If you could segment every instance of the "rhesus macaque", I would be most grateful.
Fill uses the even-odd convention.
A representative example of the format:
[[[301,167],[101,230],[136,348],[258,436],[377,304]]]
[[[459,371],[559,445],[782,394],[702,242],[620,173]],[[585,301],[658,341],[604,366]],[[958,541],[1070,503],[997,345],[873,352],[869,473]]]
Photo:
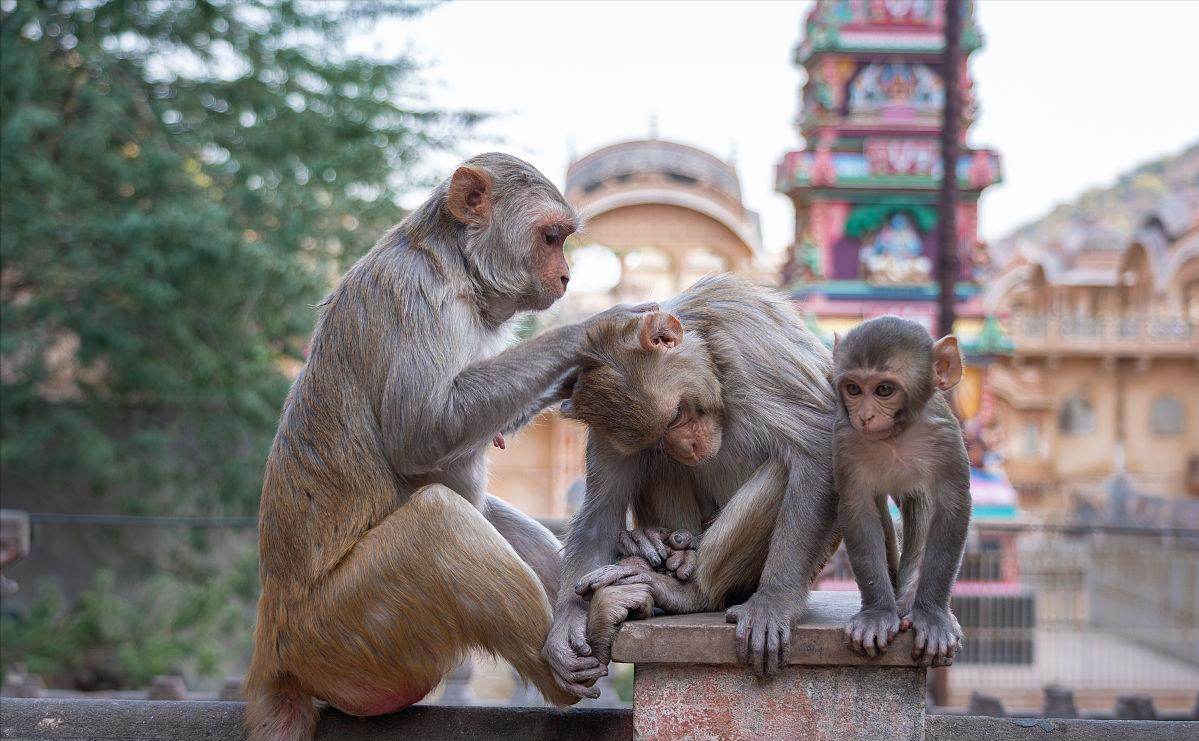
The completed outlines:
[[[425,203],[382,238],[345,276],[325,301],[311,344],[310,359],[290,390],[267,464],[260,508],[261,597],[246,692],[248,733],[253,740],[311,738],[316,720],[314,697],[356,716],[389,713],[421,700],[472,647],[504,657],[554,704],[571,704],[578,695],[563,688],[540,656],[560,578],[560,544],[548,529],[486,492],[485,450],[504,433],[510,433],[542,409],[569,394],[568,378],[589,326],[631,320],[639,309],[616,308],[582,324],[560,327],[508,349],[514,312],[545,309],[564,294],[569,276],[562,243],[576,228],[576,215],[554,186],[530,165],[508,155],[480,154],[459,167]],[[592,681],[607,671],[595,658],[583,656],[554,668],[574,681]]]
[[[870,657],[884,651],[899,630],[915,629],[914,659],[926,665],[951,665],[961,640],[961,628],[949,608],[950,593],[962,556],[971,509],[968,459],[961,429],[943,392],[955,386],[962,377],[962,359],[956,338],[952,334],[934,342],[922,325],[890,315],[865,322],[835,343],[833,381],[840,398],[835,438],[835,468],[841,529],[862,596],[862,609],[844,629],[852,648]],[[894,532],[886,497],[894,497],[902,515],[902,554],[895,565]]]
[[[739,654],[760,674],[774,674],[786,661],[792,621],[802,613],[811,584],[839,542],[831,466],[831,436],[836,400],[827,379],[831,357],[789,303],[736,277],[724,275],[702,280],[654,312],[595,323],[588,330],[571,399],[563,405],[567,414],[589,425],[585,499],[567,538],[564,572],[551,630],[543,654],[559,675],[567,675],[579,657],[594,653],[605,660],[615,625],[603,625],[603,614],[619,621],[630,612],[645,614],[654,606],[677,614],[729,607],[726,618],[737,623]],[[567,689],[594,698],[595,689],[576,683]],[[629,509],[639,530],[623,535]],[[703,534],[690,557],[688,533]],[[589,629],[586,597],[594,594]],[[692,557],[694,577],[683,571]],[[641,554],[612,564],[618,555]],[[655,572],[664,562],[673,573]]]

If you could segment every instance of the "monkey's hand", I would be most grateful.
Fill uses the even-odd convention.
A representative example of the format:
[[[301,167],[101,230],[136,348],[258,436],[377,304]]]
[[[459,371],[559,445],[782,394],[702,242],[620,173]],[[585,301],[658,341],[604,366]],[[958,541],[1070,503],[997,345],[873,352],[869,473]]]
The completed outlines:
[[[739,659],[753,669],[757,676],[772,676],[785,666],[790,649],[791,623],[799,612],[790,600],[765,596],[759,590],[746,603],[726,609],[726,622],[736,622],[737,651]]]
[[[649,527],[622,532],[618,538],[617,547],[618,554],[623,557],[639,557],[648,562],[651,567],[672,573],[682,581],[689,581],[694,574],[696,558],[692,534],[686,530],[678,530],[672,533],[663,527]]]
[[[935,608],[931,609],[917,607],[903,617],[900,623],[900,630],[905,631],[912,627],[916,633],[912,655],[912,659],[924,666],[951,666],[962,641],[962,630],[955,616],[946,608]]]
[[[575,585],[575,593],[586,600],[590,600],[598,590],[611,585],[625,578],[640,574],[653,572],[653,568],[645,559],[638,557],[628,557],[614,564],[597,568],[577,581]]]
[[[900,620],[896,611],[885,609],[863,609],[849,620],[843,631],[851,649],[860,654],[871,657],[885,653],[890,643],[900,629]]]
[[[601,677],[607,675],[607,667],[593,656],[587,640],[588,613],[586,607],[580,604],[571,604],[557,612],[541,653],[542,657],[551,669],[557,686],[565,693],[574,697],[597,699],[600,693],[593,685]]]

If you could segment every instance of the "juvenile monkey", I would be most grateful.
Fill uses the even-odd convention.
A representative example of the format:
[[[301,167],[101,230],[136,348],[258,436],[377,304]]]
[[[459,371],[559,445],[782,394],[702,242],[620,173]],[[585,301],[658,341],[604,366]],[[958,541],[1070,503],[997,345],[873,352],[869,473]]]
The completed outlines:
[[[605,660],[614,625],[595,620],[605,613],[617,622],[631,611],[644,614],[654,606],[679,614],[727,607],[727,619],[736,622],[740,656],[760,674],[773,674],[785,663],[792,621],[802,613],[811,584],[838,543],[831,463],[831,436],[836,400],[827,379],[831,367],[829,351],[808,331],[794,307],[768,291],[726,274],[703,280],[662,305],[661,310],[636,317],[618,317],[590,326],[580,358],[580,371],[565,412],[589,425],[585,499],[567,538],[562,584],[544,657],[563,676],[578,656],[593,653]],[[587,597],[592,596],[592,644],[588,643]],[[689,557],[689,533],[702,533],[698,546]],[[631,510],[637,531],[625,534],[626,514]],[[658,573],[651,568],[665,563],[675,574]],[[618,555],[642,555],[613,564]]]
[[[870,657],[885,650],[898,631],[915,629],[914,659],[926,665],[950,665],[961,642],[961,628],[949,608],[950,592],[960,564],[970,516],[969,464],[961,429],[943,393],[956,385],[962,377],[962,359],[956,338],[952,334],[934,342],[920,324],[890,315],[864,322],[834,344],[834,384],[840,398],[835,437],[835,471],[841,528],[862,598],[862,609],[844,628],[852,648]],[[902,515],[903,545],[896,572],[892,528],[886,497],[894,497]]]
[[[260,507],[260,571],[262,584],[253,655],[246,686],[248,732],[252,741],[310,739],[316,722],[315,697],[356,716],[388,713],[420,701],[472,647],[503,656],[555,705],[575,703],[574,683],[593,681],[607,671],[594,657],[581,656],[550,669],[540,657],[560,577],[559,543],[543,526],[486,492],[485,451],[490,444],[569,392],[562,380],[572,368],[588,327],[636,315],[620,306],[582,324],[560,327],[508,349],[514,312],[546,309],[564,293],[569,277],[562,243],[576,227],[576,215],[555,187],[528,163],[494,152],[468,160],[350,269],[326,300],[313,337],[309,360],[288,395],[267,464]]]

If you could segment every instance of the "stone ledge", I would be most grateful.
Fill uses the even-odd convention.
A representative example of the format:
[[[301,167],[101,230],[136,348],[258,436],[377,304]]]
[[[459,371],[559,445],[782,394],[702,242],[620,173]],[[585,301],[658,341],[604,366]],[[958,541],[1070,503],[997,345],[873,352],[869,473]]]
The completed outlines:
[[[626,622],[621,628],[613,645],[612,656],[614,661],[630,663],[697,664],[737,664],[735,626],[726,622],[723,613],[702,613],[687,615],[673,615]],[[859,592],[816,591],[811,594],[806,612],[792,631],[789,665],[830,666],[870,666],[911,667],[916,665],[910,658],[914,637],[911,631],[898,635],[885,654],[872,658],[863,657],[848,649],[843,632],[844,625],[860,608]]]
[[[1183,721],[1080,720],[1076,719],[997,718],[980,716],[927,715],[925,722],[925,741],[1035,741],[1164,741],[1192,741],[1199,737],[1199,722]]]
[[[0,739],[96,741],[232,741],[243,738],[244,702],[25,699],[5,697],[0,704]],[[330,709],[322,711],[316,734],[316,741],[446,741],[553,739],[557,741],[632,741],[632,711],[625,709],[592,709],[563,711],[541,708],[415,706],[396,714],[371,718],[355,718]]]

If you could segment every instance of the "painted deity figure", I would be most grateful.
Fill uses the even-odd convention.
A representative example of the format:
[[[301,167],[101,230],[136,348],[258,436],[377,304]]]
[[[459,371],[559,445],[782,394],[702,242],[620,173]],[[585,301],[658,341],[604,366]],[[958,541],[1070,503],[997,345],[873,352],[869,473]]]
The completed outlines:
[[[931,275],[931,261],[923,255],[923,242],[911,219],[906,213],[892,213],[872,241],[861,248],[860,259],[868,281],[881,283],[900,283],[921,282],[929,280]]]

